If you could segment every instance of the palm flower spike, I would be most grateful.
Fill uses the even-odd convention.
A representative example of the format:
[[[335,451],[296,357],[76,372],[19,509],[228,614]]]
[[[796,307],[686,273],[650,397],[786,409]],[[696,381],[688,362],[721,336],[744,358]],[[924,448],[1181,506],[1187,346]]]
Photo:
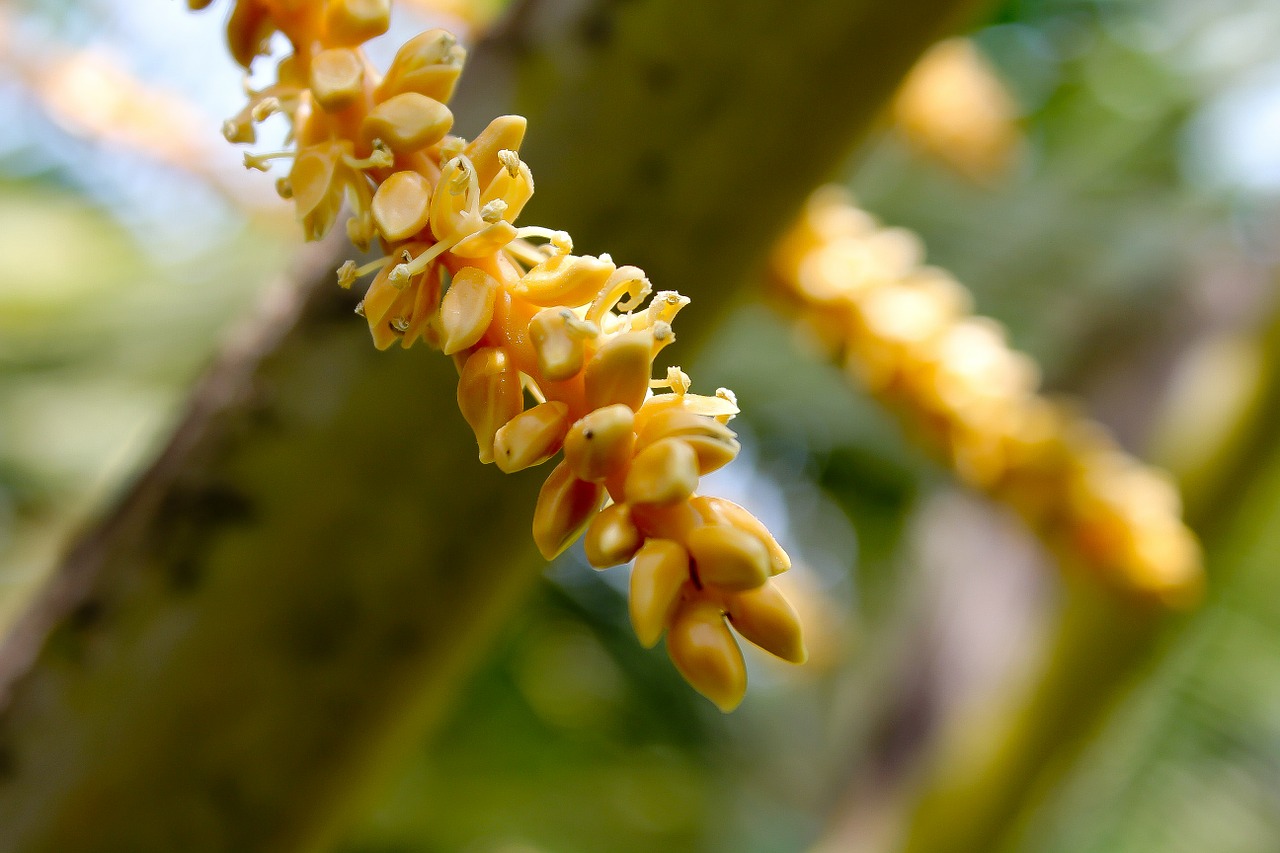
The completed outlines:
[[[943,270],[925,266],[919,237],[903,229],[882,227],[837,188],[825,188],[812,195],[799,221],[773,251],[773,280],[823,336],[842,352],[849,373],[888,406],[969,485],[1012,507],[1066,563],[1093,574],[1114,587],[1177,608],[1197,601],[1203,584],[1200,548],[1193,533],[1182,523],[1179,493],[1168,476],[1125,454],[1098,424],[1083,419],[1069,406],[1038,394],[1039,372],[1032,359],[1007,347],[1003,328],[993,321],[972,315],[968,291]]]
[[[550,560],[584,534],[587,559],[598,569],[635,561],[630,580],[630,618],[640,642],[652,648],[665,632],[669,655],[687,682],[726,712],[738,706],[746,690],[745,665],[734,633],[784,660],[803,663],[806,654],[796,613],[770,579],[791,566],[788,557],[762,523],[734,502],[696,494],[699,477],[732,461],[740,446],[726,423],[739,411],[733,393],[721,388],[713,397],[689,393],[690,378],[676,367],[654,380],[652,359],[674,340],[671,321],[689,301],[672,290],[655,293],[640,268],[616,265],[609,256],[574,255],[568,233],[513,224],[535,189],[532,174],[518,153],[527,123],[522,116],[499,116],[470,142],[452,134],[453,115],[447,106],[466,54],[442,29],[421,33],[402,46],[384,76],[371,65],[360,46],[389,28],[389,0],[236,0],[226,30],[231,53],[246,70],[276,31],[287,37],[293,52],[277,63],[277,82],[249,95],[249,104],[223,128],[229,141],[252,142],[255,123],[276,112],[286,116],[292,129],[289,151],[246,155],[246,166],[265,170],[272,159],[293,161],[277,189],[292,202],[308,239],[319,239],[333,226],[344,203],[351,208],[347,234],[362,251],[377,243],[385,256],[361,267],[348,260],[338,272],[342,287],[374,275],[359,308],[379,349],[422,342],[454,358],[459,370],[458,405],[476,437],[480,460],[512,473],[564,455],[545,480],[532,518],[535,543]],[[212,0],[188,0],[193,9],[206,7]]]

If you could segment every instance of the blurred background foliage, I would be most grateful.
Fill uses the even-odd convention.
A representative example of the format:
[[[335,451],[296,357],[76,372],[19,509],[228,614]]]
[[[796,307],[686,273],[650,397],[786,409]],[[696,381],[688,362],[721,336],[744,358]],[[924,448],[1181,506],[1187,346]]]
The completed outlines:
[[[1011,95],[1021,134],[1005,173],[976,182],[916,147],[889,120],[849,164],[845,180],[868,211],[923,236],[931,262],[950,269],[1043,367],[1049,388],[1078,396],[1136,452],[1167,465],[1184,478],[1193,519],[1205,534],[1211,583],[1207,605],[1174,629],[1059,785],[1029,792],[999,844],[1020,851],[1272,851],[1280,844],[1280,531],[1280,451],[1269,383],[1275,267],[1280,254],[1280,9],[1267,0],[1009,0],[986,12],[970,34]],[[789,588],[810,627],[811,663],[797,670],[754,656],[751,693],[741,710],[726,718],[686,688],[661,653],[639,649],[626,623],[624,570],[596,573],[573,551],[555,566],[472,680],[442,734],[422,746],[341,846],[342,853],[688,851],[892,850],[910,818],[916,790],[953,730],[1000,723],[992,715],[1033,676],[1061,589],[1047,557],[1010,516],[957,488],[755,288],[721,324],[689,367],[704,387],[731,386],[743,402],[744,461],[707,486],[763,516],[800,563]],[[219,119],[235,110],[240,84],[208,17],[188,16],[180,3],[12,0],[0,6],[0,208],[0,611],[8,621],[76,527],[110,499],[160,445],[203,365],[297,250],[296,229],[262,177],[241,174],[238,153],[215,137]],[[431,21],[477,28],[500,6],[414,2],[403,10],[388,46]],[[111,97],[141,79],[152,107],[134,116]]]

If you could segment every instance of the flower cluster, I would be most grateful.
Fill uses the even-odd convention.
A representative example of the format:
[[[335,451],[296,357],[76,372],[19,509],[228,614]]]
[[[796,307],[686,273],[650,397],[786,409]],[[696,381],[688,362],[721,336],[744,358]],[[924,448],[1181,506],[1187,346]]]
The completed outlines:
[[[284,34],[294,51],[278,64],[278,81],[259,92],[224,128],[230,141],[254,141],[254,124],[277,111],[290,118],[296,149],[246,157],[247,166],[266,169],[269,159],[292,159],[291,171],[278,184],[281,195],[292,200],[308,238],[317,239],[332,227],[344,203],[352,210],[347,233],[363,251],[377,244],[385,256],[361,267],[349,261],[338,271],[341,286],[374,275],[359,308],[379,348],[423,342],[453,357],[459,369],[458,404],[476,439],[481,460],[513,473],[563,454],[540,492],[533,519],[533,539],[549,560],[584,534],[587,559],[599,569],[632,561],[630,613],[639,640],[653,647],[666,631],[669,656],[690,684],[726,712],[741,702],[747,679],[735,633],[787,661],[802,662],[806,656],[796,613],[769,580],[789,567],[789,558],[762,524],[736,503],[695,494],[700,477],[734,459],[740,445],[726,423],[738,410],[733,395],[723,388],[713,396],[689,394],[690,378],[675,366],[653,380],[653,358],[674,340],[671,321],[689,301],[671,290],[654,294],[643,271],[602,256],[574,255],[569,234],[512,224],[534,192],[532,174],[518,154],[527,123],[519,116],[500,116],[470,142],[451,134],[453,118],[447,104],[466,54],[450,34],[434,29],[403,44],[384,76],[370,65],[359,45],[388,27],[389,0],[237,0],[227,30],[232,53],[247,68],[276,30]]]
[[[848,370],[945,458],[962,480],[1012,507],[1068,562],[1081,565],[1121,588],[1177,606],[1194,602],[1203,584],[1199,547],[1193,534],[1181,522],[1179,496],[1171,481],[1123,452],[1098,425],[1081,419],[1068,405],[1038,395],[1039,374],[1030,358],[1008,348],[1002,327],[989,319],[973,316],[967,291],[944,271],[923,266],[919,238],[906,230],[881,227],[837,189],[828,188],[812,196],[800,221],[776,248],[771,262],[775,279],[826,339],[843,350]]]

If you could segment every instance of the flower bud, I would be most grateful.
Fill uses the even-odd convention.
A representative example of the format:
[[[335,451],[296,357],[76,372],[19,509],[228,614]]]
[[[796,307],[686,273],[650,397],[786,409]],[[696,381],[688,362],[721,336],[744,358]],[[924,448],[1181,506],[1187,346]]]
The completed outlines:
[[[631,560],[645,539],[631,518],[630,508],[625,504],[613,504],[595,515],[587,529],[584,543],[587,560],[595,568],[602,569],[622,564]]]
[[[328,0],[325,13],[328,42],[352,46],[358,45],[385,33],[389,27],[390,19],[390,0]]]
[[[455,275],[441,302],[441,322],[444,333],[442,349],[444,354],[451,355],[475,345],[481,339],[492,320],[500,284],[489,274],[475,267],[465,267]]]
[[[587,405],[593,409],[620,403],[635,411],[642,405],[648,392],[651,373],[651,357],[652,335],[646,331],[621,334],[607,340],[599,349],[587,365],[584,380]]]
[[[533,267],[512,288],[513,293],[537,305],[544,306],[578,306],[590,302],[613,274],[615,268],[612,263],[592,256],[576,256],[567,254],[554,256]]]
[[[756,589],[741,592],[728,597],[727,607],[730,623],[739,634],[758,647],[784,660],[798,664],[807,661],[807,652],[803,639],[798,615],[782,593],[772,584],[767,583]]]
[[[678,437],[690,445],[698,456],[699,473],[704,475],[722,467],[736,457],[740,447],[734,432],[713,418],[696,414],[680,408],[672,408],[655,415],[647,421],[637,436],[636,449],[640,452],[655,441],[666,437]]]
[[[397,154],[411,153],[440,141],[452,127],[454,117],[448,107],[438,101],[415,92],[407,92],[395,96],[377,105],[362,122],[361,133],[364,141],[371,143],[378,138]]]
[[[533,517],[533,538],[544,558],[550,560],[562,553],[581,533],[603,499],[604,491],[602,486],[577,479],[566,464],[561,463],[552,472],[541,489]]]
[[[667,647],[670,658],[682,675],[694,689],[713,702],[723,712],[728,713],[740,704],[746,690],[746,670],[741,651],[725,622],[718,604],[704,599],[697,599],[683,604],[677,611],[667,636]]]
[[[415,235],[427,224],[431,194],[431,187],[427,180],[416,171],[404,170],[393,174],[380,184],[372,199],[371,210],[374,221],[382,235],[389,242],[399,242]]]
[[[624,486],[627,503],[669,505],[687,499],[697,486],[698,478],[697,456],[688,444],[678,439],[663,439],[653,444],[644,451],[636,455],[627,474]]]
[[[310,89],[315,100],[326,112],[336,112],[351,106],[363,92],[363,64],[355,49],[336,48],[320,51],[312,60],[311,66]]]
[[[496,465],[506,473],[513,473],[542,463],[555,454],[560,448],[569,424],[569,406],[561,401],[548,401],[521,413],[497,430],[494,442],[494,457]]]
[[[709,524],[696,528],[690,532],[686,543],[695,565],[696,571],[703,584],[730,590],[746,590],[760,587],[768,580],[771,565],[768,552],[762,542],[750,534],[727,525]]]
[[[792,562],[786,552],[771,534],[766,525],[741,506],[726,499],[708,496],[698,496],[693,499],[693,504],[706,521],[713,523],[719,522],[730,525],[754,536],[762,542],[769,554],[772,575],[780,574],[789,570]]]
[[[630,580],[629,610],[632,625],[639,641],[645,648],[651,648],[657,643],[670,620],[680,599],[681,590],[689,580],[689,556],[683,546],[672,540],[651,538],[646,540],[637,553]]]
[[[613,405],[589,413],[571,427],[565,439],[565,459],[579,478],[591,481],[603,481],[614,472],[624,467],[631,458],[635,437],[633,431],[634,413],[624,405]]]
[[[529,326],[529,334],[537,357],[539,372],[543,378],[553,381],[567,380],[578,373],[582,368],[584,360],[584,334],[572,327],[578,319],[569,308],[548,308],[535,315]]]
[[[435,29],[420,34],[406,42],[397,53],[383,80],[375,90],[375,100],[383,101],[402,93],[415,92],[441,102],[447,102],[451,97],[465,57],[465,51],[451,34],[441,29]]]
[[[517,151],[522,143],[527,127],[527,120],[521,115],[504,115],[493,119],[485,129],[468,144],[464,152],[475,166],[479,186],[483,189],[487,189],[493,179],[506,168],[499,158],[499,152],[504,150]]]
[[[499,348],[484,348],[473,353],[464,365],[457,391],[458,404],[464,417],[475,433],[479,449],[480,462],[488,464],[494,460],[493,450],[494,436],[498,429],[520,413],[523,407],[523,393],[518,372],[505,351]]]

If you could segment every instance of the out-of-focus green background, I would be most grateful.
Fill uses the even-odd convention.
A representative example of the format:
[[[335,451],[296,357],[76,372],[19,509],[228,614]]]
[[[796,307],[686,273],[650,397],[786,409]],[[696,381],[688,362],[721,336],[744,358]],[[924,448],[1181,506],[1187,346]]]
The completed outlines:
[[[971,34],[1016,100],[1022,140],[1008,175],[977,185],[910,147],[887,121],[843,175],[867,210],[922,234],[933,261],[973,288],[979,310],[1004,322],[1015,345],[1040,359],[1049,388],[1077,395],[1137,453],[1168,465],[1185,480],[1190,517],[1205,535],[1211,589],[1202,610],[1175,625],[1059,782],[1029,794],[1002,843],[1016,851],[1245,853],[1280,850],[1280,691],[1280,424],[1269,403],[1274,278],[1280,247],[1280,7],[1266,0],[1010,0],[986,12]],[[626,625],[625,568],[597,574],[574,551],[556,564],[465,689],[442,734],[405,759],[400,779],[376,795],[339,850],[357,853],[892,850],[911,819],[915,794],[958,730],[1002,725],[1001,705],[1033,676],[1061,589],[1048,558],[1007,513],[957,488],[754,290],[719,326],[689,368],[700,388],[733,387],[742,403],[743,459],[705,486],[746,505],[768,522],[799,563],[787,586],[809,626],[812,662],[798,670],[754,655],[748,701],[727,718],[689,690],[660,651],[641,650]],[[173,2],[29,1],[0,4],[0,351],[0,612],[7,623],[78,526],[98,512],[161,445],[200,369],[297,253],[297,230],[264,176],[244,173],[217,125],[238,107],[239,75],[223,54],[215,21]],[[109,112],[110,99],[141,79],[166,123],[129,129],[130,116]],[[386,46],[432,19],[406,9]],[[680,324],[698,323],[696,304]]]

